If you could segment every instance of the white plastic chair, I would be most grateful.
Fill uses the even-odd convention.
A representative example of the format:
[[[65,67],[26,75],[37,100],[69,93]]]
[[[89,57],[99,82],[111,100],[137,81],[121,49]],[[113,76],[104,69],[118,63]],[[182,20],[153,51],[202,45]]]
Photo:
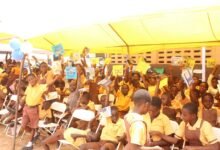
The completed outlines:
[[[162,150],[164,149],[158,146],[153,146],[155,147],[142,147],[141,150]]]
[[[7,95],[4,101],[2,109],[0,111],[0,115],[5,115],[9,113],[9,110],[7,108],[13,101],[16,102],[17,100],[17,95]],[[3,122],[0,123],[1,124],[5,126],[6,126],[6,129],[4,130],[7,130],[7,126],[8,125]],[[9,96],[11,96],[9,100],[8,99]]]
[[[53,104],[52,102],[51,109],[52,110],[56,112],[53,113],[56,121],[52,123],[45,124],[45,120],[40,120],[38,125],[39,127],[39,129],[45,129],[48,133],[53,134],[56,130],[59,125],[59,124],[63,118],[64,118],[66,114],[65,113],[67,107],[66,104],[58,102],[54,102]],[[51,132],[50,128],[54,128]],[[56,113],[57,112],[59,113]]]
[[[213,132],[216,136],[219,142],[220,142],[220,128],[213,127]]]
[[[7,94],[5,98],[1,109],[4,109],[6,107],[6,103],[10,101],[10,98],[8,101],[8,97],[12,96],[9,94],[8,96]]]
[[[179,124],[175,121],[170,120],[171,125],[174,132],[176,132],[179,127]]]
[[[95,117],[95,113],[93,111],[89,110],[80,109],[76,109],[72,114],[72,115],[69,122],[67,126],[68,129],[71,123],[73,118],[76,118],[81,120],[88,121],[88,122],[94,119]],[[62,145],[72,145],[74,148],[79,149],[78,147],[69,142],[65,140],[59,140],[59,144],[60,142],[58,149],[59,150],[61,149]]]
[[[175,133],[179,127],[178,123],[175,121],[170,120],[171,125],[174,132]],[[171,150],[179,150],[179,148],[177,147],[175,147],[174,143],[171,147]]]

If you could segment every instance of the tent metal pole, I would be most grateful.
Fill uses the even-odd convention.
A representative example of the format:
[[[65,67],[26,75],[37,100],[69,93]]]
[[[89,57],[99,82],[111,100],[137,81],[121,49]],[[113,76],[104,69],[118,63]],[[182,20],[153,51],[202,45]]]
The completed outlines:
[[[206,48],[204,47],[202,47],[202,81],[205,82],[206,80]]]
[[[44,36],[43,39],[49,43],[53,46],[54,46],[54,44],[46,38]]]
[[[130,59],[130,51],[128,43],[127,43],[117,31],[111,24],[108,24],[111,29],[113,30],[115,34],[117,34],[118,37],[122,40],[125,45],[127,49],[128,56]]]
[[[16,144],[17,129],[17,122],[18,116],[18,112],[20,101],[20,97],[21,87],[20,89],[21,85],[22,76],[23,70],[22,72],[23,68],[26,55],[24,54],[23,58],[21,62],[20,71],[19,77],[18,88],[19,86],[17,93],[17,99],[16,106],[15,110],[16,108],[15,113],[15,128],[14,132],[13,145],[13,150],[15,150]]]

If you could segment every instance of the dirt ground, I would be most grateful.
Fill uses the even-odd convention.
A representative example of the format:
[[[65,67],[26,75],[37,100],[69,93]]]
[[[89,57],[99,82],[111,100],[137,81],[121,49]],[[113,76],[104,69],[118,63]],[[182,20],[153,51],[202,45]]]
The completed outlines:
[[[6,135],[4,131],[5,127],[1,125],[0,126],[0,150],[12,150],[13,146],[13,137],[10,137]],[[18,150],[21,150],[23,146],[27,144],[28,140],[30,134],[29,133],[25,134],[22,140],[21,141],[20,137],[17,137],[16,144],[16,148],[14,149]],[[34,150],[43,150],[43,149],[40,143],[40,140],[38,140],[34,146]],[[70,146],[65,145],[60,149],[65,150],[71,150],[74,149]],[[56,145],[54,144],[55,145],[50,145],[50,149],[52,150],[56,150]],[[43,137],[40,138],[43,139]]]

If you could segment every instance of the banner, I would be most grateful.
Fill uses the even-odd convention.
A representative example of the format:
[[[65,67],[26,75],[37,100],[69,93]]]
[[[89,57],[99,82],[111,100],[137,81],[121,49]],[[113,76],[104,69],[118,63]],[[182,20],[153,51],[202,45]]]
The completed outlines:
[[[76,67],[73,67],[69,66],[65,68],[65,75],[66,79],[77,79],[77,71]]]
[[[64,54],[64,50],[62,44],[59,44],[52,46],[52,49],[54,61],[59,60],[60,60],[62,55]]]
[[[151,69],[151,66],[147,63],[144,61],[139,61],[136,67],[136,71],[137,71],[141,73],[145,74],[150,67]]]
[[[154,71],[159,74],[163,74],[165,69],[163,68],[154,68]]]
[[[103,85],[101,86],[108,87],[111,83],[112,81],[109,79],[104,79],[100,81],[99,80],[98,85]]]
[[[96,65],[99,64],[99,58],[91,58],[91,63],[92,65]]]
[[[183,79],[187,85],[189,87],[192,82],[193,84],[193,78],[192,69],[186,68],[188,69],[183,69],[182,74],[181,74]]]
[[[92,67],[88,67],[90,68],[86,68],[86,76],[87,80],[93,80],[95,77],[95,69]]]
[[[185,67],[193,69],[195,65],[195,59],[193,59],[189,57],[188,56],[185,60],[186,62],[185,63]]]
[[[171,58],[171,62],[173,66],[179,66],[183,65],[184,61],[182,57],[178,57],[174,56]]]
[[[123,65],[114,65],[112,71],[112,75],[115,76],[123,76]]]
[[[52,70],[55,75],[58,74],[58,75],[62,73],[62,70],[61,61],[54,61],[52,65]]]
[[[160,88],[161,89],[166,86],[168,86],[168,78],[167,77],[163,79],[160,81],[159,89]]]
[[[59,96],[57,92],[52,92],[48,93],[46,96],[45,94],[45,99],[46,101],[55,100],[59,99]]]
[[[212,58],[207,58],[209,59],[205,59],[207,60],[206,65],[207,68],[214,68],[216,64],[216,60]]]

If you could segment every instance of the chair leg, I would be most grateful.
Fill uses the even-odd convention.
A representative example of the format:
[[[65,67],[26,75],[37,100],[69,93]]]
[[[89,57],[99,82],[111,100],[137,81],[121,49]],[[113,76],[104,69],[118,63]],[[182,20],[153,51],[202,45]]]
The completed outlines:
[[[24,136],[26,132],[27,131],[24,131],[21,136],[20,140],[22,141]]]

